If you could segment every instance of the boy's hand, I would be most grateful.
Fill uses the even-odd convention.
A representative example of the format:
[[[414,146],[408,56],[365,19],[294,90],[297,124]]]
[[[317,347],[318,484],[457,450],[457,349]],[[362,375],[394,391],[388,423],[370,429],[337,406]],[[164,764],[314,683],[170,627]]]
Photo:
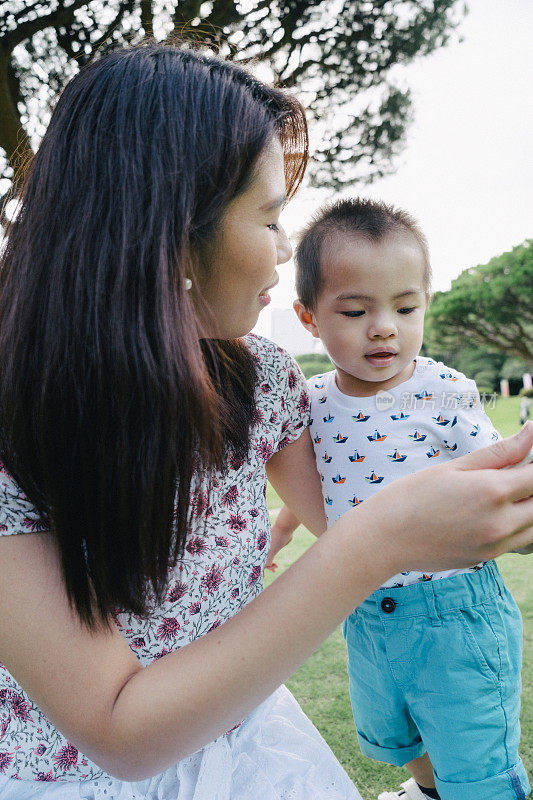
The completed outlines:
[[[274,572],[277,568],[277,564],[274,563],[274,559],[277,553],[292,540],[292,530],[282,528],[276,521],[272,526],[271,543],[270,549],[266,561],[265,569],[269,569]]]

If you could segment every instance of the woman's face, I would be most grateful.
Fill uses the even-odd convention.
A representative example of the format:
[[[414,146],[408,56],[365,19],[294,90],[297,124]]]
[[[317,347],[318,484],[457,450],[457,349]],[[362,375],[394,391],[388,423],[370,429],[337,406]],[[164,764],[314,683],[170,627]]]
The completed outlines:
[[[267,291],[279,282],[276,266],[289,260],[292,254],[292,248],[283,229],[279,224],[279,215],[286,200],[283,152],[279,141],[276,137],[265,149],[258,161],[252,181],[246,191],[229,203],[216,236],[205,253],[206,273],[200,280],[202,294],[212,315],[208,335],[220,338],[237,338],[249,332],[256,324],[260,311],[271,301]]]

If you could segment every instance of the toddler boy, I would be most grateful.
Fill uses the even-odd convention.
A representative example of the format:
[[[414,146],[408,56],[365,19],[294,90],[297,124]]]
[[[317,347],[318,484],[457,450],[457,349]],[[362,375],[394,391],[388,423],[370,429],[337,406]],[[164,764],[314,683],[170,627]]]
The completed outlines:
[[[429,300],[431,273],[426,239],[410,215],[380,202],[347,199],[323,209],[303,233],[295,253],[298,300],[293,304],[301,322],[315,337],[320,337],[336,369],[310,379],[311,433],[322,484],[328,526],[349,509],[401,476],[470,452],[499,438],[482,407],[475,383],[442,363],[420,356],[425,312]],[[493,561],[466,569],[437,572],[406,572],[392,577],[349,616],[342,627],[347,642],[350,695],[360,746],[366,756],[398,766],[407,765],[413,777],[399,791],[380,794],[381,800],[436,798],[447,800],[523,800],[531,791],[518,751],[522,631],[520,614]],[[274,527],[270,558],[288,540],[298,520],[284,507]]]

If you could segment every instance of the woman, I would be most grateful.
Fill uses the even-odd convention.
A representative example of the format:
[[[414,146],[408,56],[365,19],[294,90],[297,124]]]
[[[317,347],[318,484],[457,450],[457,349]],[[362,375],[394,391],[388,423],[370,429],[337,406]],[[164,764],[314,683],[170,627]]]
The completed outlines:
[[[292,252],[277,218],[303,176],[307,150],[305,118],[299,103],[230,64],[182,49],[152,46],[113,53],[82,70],[64,90],[31,170],[0,271],[1,433],[0,641],[2,722],[0,794],[4,797],[171,798],[359,798],[330,751],[280,684],[387,575],[406,569],[471,564],[533,541],[532,469],[499,472],[495,469],[521,460],[533,442],[532,432],[394,484],[372,499],[338,521],[299,562],[260,595],[260,577],[268,549],[269,525],[264,498],[265,468],[284,499],[313,531],[323,530],[320,485],[294,487],[299,465],[314,457],[303,444],[308,402],[303,381],[289,357],[267,341],[247,336],[277,279],[276,269]],[[427,541],[426,520],[432,512],[432,539]]]

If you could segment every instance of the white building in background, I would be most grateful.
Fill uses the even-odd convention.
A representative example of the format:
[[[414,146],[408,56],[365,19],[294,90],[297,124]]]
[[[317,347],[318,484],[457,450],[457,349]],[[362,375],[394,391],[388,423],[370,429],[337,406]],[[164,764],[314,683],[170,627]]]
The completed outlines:
[[[267,336],[294,356],[312,353],[326,353],[321,341],[312,336],[300,323],[293,309],[272,308],[270,319],[270,332]]]

